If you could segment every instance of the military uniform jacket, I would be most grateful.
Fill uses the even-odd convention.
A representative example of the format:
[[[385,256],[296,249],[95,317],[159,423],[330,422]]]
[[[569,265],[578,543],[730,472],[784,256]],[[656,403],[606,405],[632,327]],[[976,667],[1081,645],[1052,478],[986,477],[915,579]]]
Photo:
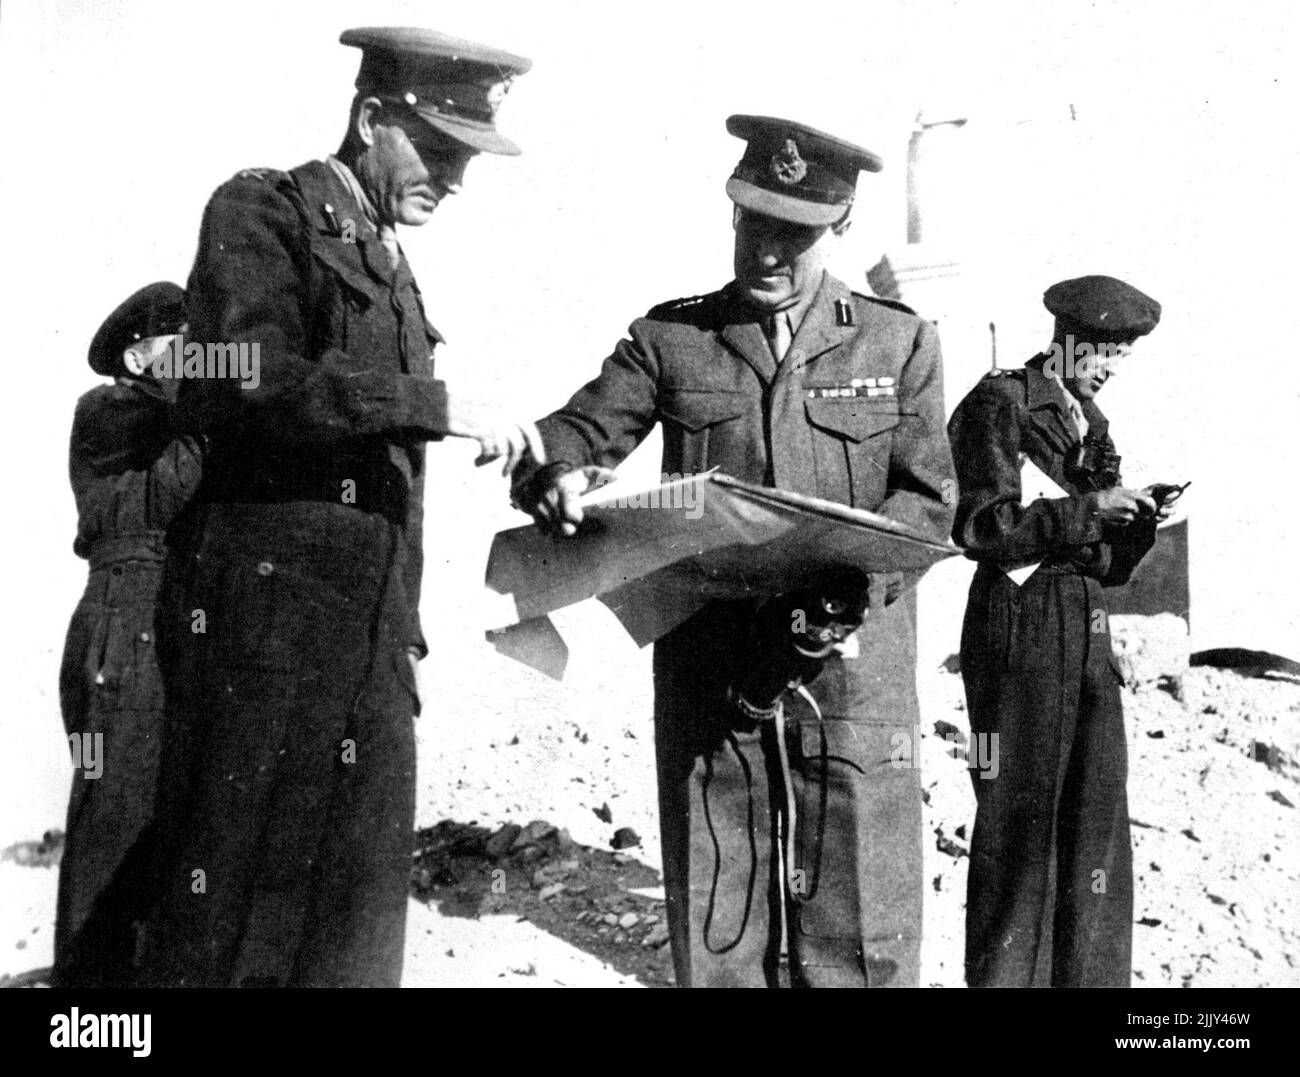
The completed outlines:
[[[1009,569],[1042,561],[1050,565],[1070,566],[1108,586],[1123,585],[1156,538],[1154,519],[1138,519],[1126,527],[1108,525],[1092,514],[1081,489],[1066,473],[1065,460],[1081,440],[1063,405],[1062,390],[1041,368],[1042,355],[1020,369],[990,372],[972,389],[953,414],[949,426],[960,494],[952,538],[975,560]],[[1021,467],[1026,456],[1071,497],[1037,499],[1022,506]],[[1080,404],[1092,437],[1114,452],[1105,416],[1091,399]]]
[[[936,331],[930,323],[885,303],[854,293],[827,273],[780,365],[775,360],[756,315],[730,286],[712,294],[662,305],[634,323],[596,378],[540,425],[551,461],[615,466],[660,422],[664,424],[664,471],[680,475],[716,468],[735,477],[883,513],[942,542],[951,513],[943,498],[951,491],[952,461],[943,431],[942,370]]]
[[[193,499],[201,477],[202,445],[198,440],[174,435],[169,416],[169,387],[146,381],[122,381],[88,391],[77,403],[69,452],[69,474],[79,516],[74,551],[91,563],[87,585],[68,627],[60,673],[60,700],[66,733],[102,738],[103,772],[92,780],[74,774],[67,818],[67,843],[60,873],[56,935],[56,972],[79,983],[96,961],[97,943],[113,949],[105,939],[79,939],[98,898],[128,869],[123,866],[153,818],[163,719],[163,683],[156,650],[156,615],[169,527]]]
[[[663,469],[679,475],[716,468],[735,477],[879,512],[942,542],[950,526],[953,477],[950,450],[944,432],[941,357],[934,325],[902,309],[855,293],[827,273],[781,363],[776,362],[754,309],[743,303],[732,284],[712,294],[658,306],[633,323],[596,378],[577,392],[565,406],[539,423],[550,461],[615,466],[660,422],[664,429]],[[872,715],[898,722],[914,703],[913,641],[909,626],[871,616],[860,633],[861,662],[831,662],[816,683],[830,713]]]
[[[442,338],[426,318],[420,293],[404,256],[395,265],[343,182],[327,163],[317,161],[286,172],[259,169],[242,172],[215,192],[205,212],[196,260],[189,282],[190,341],[210,344],[258,346],[259,386],[244,389],[236,379],[185,378],[179,391],[179,414],[185,427],[208,434],[212,443],[201,497],[207,502],[326,502],[346,510],[381,513],[404,532],[403,577],[411,619],[408,641],[424,650],[417,616],[422,560],[423,442],[446,434],[446,387],[433,377],[433,348]]]

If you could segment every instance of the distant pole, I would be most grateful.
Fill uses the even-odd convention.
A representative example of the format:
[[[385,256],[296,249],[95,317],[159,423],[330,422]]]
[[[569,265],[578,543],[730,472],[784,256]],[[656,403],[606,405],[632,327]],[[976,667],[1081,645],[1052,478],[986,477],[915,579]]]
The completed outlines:
[[[907,244],[919,244],[922,239],[922,221],[919,200],[919,189],[918,174],[921,138],[930,129],[943,126],[962,127],[967,122],[966,118],[950,119],[927,123],[922,120],[923,112],[918,112],[915,119],[913,130],[908,143],[906,181],[907,207]]]
[[[907,244],[918,244],[921,239],[921,223],[917,174],[920,148],[920,141],[925,129],[921,122],[921,113],[917,113],[913,131],[908,141],[906,170],[907,224]]]
[[[997,346],[996,325],[991,320],[988,326],[990,332],[991,344],[991,353],[992,371],[998,371],[997,354]]]

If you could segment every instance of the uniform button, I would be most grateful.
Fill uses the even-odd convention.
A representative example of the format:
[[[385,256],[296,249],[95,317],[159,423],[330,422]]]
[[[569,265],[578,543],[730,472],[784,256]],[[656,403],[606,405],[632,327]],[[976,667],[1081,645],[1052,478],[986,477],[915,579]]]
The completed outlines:
[[[149,642],[151,638],[150,633],[146,631],[142,631],[139,637],[142,642]]]
[[[268,561],[262,561],[257,567],[258,574],[264,577],[271,575],[274,569],[272,564]]]

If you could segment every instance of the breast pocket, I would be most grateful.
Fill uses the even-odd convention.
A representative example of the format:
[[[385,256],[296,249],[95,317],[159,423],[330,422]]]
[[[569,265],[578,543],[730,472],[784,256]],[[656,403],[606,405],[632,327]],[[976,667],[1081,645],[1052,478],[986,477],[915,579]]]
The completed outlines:
[[[817,398],[804,400],[807,420],[812,430],[813,454],[818,496],[869,509],[880,503],[886,494],[893,429],[899,425],[901,418],[897,401],[892,399],[850,398]]]
[[[743,423],[739,422],[749,409],[749,398],[742,392],[713,389],[674,388],[659,409],[665,428],[665,461],[669,470],[684,473],[703,471],[712,466],[735,467],[728,460],[740,454]]]

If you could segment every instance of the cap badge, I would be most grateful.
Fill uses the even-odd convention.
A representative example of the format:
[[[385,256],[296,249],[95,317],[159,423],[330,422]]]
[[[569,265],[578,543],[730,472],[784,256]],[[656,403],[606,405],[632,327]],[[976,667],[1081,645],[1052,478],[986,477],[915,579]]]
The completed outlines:
[[[807,165],[800,155],[794,139],[786,139],[783,147],[774,154],[770,163],[770,169],[774,177],[781,183],[788,186],[801,182],[807,176]]]
[[[513,83],[513,76],[506,76],[502,81],[489,88],[487,92],[487,107],[494,117]]]

